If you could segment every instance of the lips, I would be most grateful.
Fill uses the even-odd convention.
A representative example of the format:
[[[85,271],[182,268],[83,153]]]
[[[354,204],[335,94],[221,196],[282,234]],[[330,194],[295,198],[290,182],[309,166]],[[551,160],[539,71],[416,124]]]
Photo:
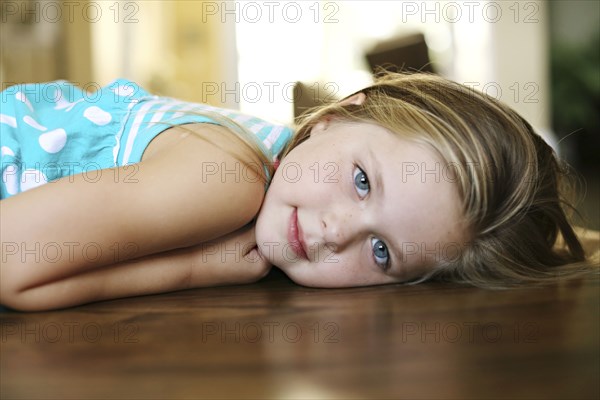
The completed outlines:
[[[288,241],[294,253],[301,259],[308,260],[305,243],[302,238],[303,237],[301,228],[298,222],[297,213],[297,208],[294,208],[290,217],[290,220],[288,232]]]

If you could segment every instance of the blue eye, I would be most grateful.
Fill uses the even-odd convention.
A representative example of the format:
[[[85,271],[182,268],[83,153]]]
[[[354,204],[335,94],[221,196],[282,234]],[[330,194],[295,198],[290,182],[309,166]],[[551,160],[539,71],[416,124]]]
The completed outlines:
[[[367,176],[365,172],[361,168],[357,166],[354,170],[353,177],[354,184],[356,188],[357,192],[361,198],[365,197],[368,193],[370,188],[369,185],[369,181]]]
[[[389,253],[387,247],[384,242],[376,238],[372,238],[371,243],[373,251],[373,255],[378,266],[382,267],[383,269],[387,269],[390,261],[389,257]]]

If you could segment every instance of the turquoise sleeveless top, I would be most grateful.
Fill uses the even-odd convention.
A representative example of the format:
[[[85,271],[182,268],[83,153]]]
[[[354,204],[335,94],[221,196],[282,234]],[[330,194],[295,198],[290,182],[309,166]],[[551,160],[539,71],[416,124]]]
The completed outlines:
[[[253,134],[258,146],[268,159],[274,162],[293,135],[292,129],[232,110],[152,95],[133,82],[123,79],[118,79],[94,93],[88,93],[65,81],[18,85],[10,87],[0,93],[1,173],[0,198],[4,199],[65,176],[107,168],[123,166],[140,162],[146,147],[159,134],[172,126],[193,123],[209,123],[223,125],[221,120],[194,113],[215,114],[244,127]]]

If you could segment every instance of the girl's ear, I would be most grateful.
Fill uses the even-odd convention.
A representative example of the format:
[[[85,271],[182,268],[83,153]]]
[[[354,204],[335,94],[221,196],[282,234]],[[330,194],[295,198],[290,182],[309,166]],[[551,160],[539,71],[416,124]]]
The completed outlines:
[[[312,127],[310,135],[311,135],[325,131],[326,131],[329,125],[332,118],[331,116],[327,115],[323,117]]]
[[[351,105],[349,104],[356,105],[361,105],[366,99],[366,94],[362,92],[358,92],[351,96],[340,101],[339,102],[340,105]]]
[[[338,104],[343,105],[360,105],[366,100],[366,96],[363,92],[358,92],[353,95],[338,102]],[[328,127],[333,117],[329,115],[325,115],[312,129],[310,134],[316,133],[327,130],[327,126]]]

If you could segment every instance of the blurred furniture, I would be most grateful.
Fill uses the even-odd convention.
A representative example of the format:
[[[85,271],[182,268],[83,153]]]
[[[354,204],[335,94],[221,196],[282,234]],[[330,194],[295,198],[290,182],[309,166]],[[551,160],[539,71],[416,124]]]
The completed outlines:
[[[380,67],[392,72],[409,71],[418,71],[436,73],[429,59],[428,50],[424,35],[420,33],[404,36],[380,42],[365,54],[368,63],[373,73]],[[297,123],[300,116],[312,107],[319,106],[335,99],[331,92],[327,90],[327,85],[317,82],[310,83],[304,82],[297,82],[293,91],[294,118]]]
[[[73,12],[68,16],[61,2],[42,2],[29,0],[17,2],[3,2],[2,7],[2,22],[0,28],[0,78],[2,82],[2,89],[17,83],[49,81],[59,79],[64,79],[83,85],[92,82],[91,37],[91,25],[82,12]],[[80,11],[88,5],[89,0],[70,4]]]
[[[394,38],[386,41],[382,41],[366,53],[365,57],[373,72],[376,72],[377,68],[381,67],[391,72],[410,71],[435,72],[432,66],[429,58],[428,49],[423,33],[417,33],[411,35]]]
[[[294,121],[297,123],[302,115],[309,110],[314,107],[326,104],[333,101],[338,100],[331,90],[331,86],[326,83],[316,82],[311,83],[303,82],[296,82],[293,89],[293,97]]]

